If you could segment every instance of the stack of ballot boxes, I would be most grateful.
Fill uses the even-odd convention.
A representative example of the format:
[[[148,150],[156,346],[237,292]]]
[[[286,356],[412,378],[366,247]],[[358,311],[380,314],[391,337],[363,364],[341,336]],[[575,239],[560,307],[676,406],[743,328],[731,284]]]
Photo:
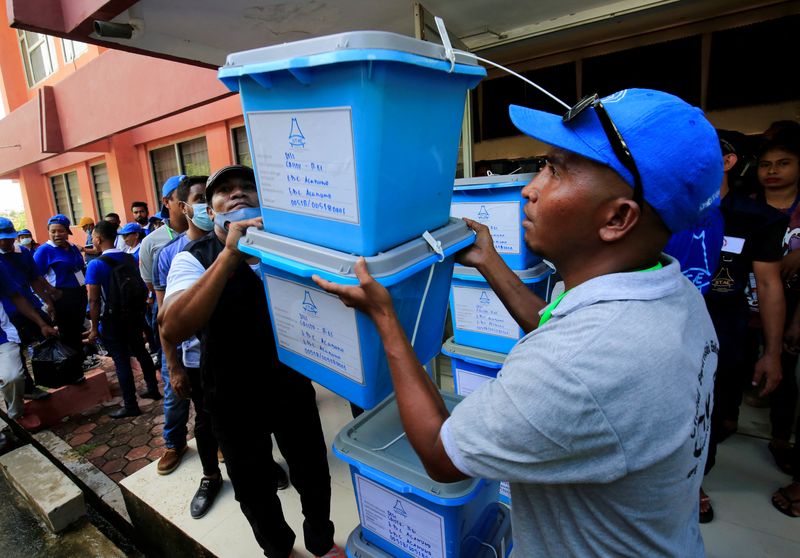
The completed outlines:
[[[358,257],[365,256],[369,272],[390,291],[401,322],[421,362],[427,362],[440,351],[455,252],[474,242],[474,235],[461,221],[449,219],[453,176],[456,166],[466,92],[487,73],[470,58],[449,53],[440,45],[386,32],[366,31],[339,34],[230,54],[218,76],[232,90],[240,93],[265,230],[248,232],[240,248],[259,258],[279,357],[284,363],[364,409],[372,408],[393,391],[384,352],[371,320],[320,289],[311,279],[314,274],[339,284],[358,284],[354,269]]]
[[[479,479],[469,479],[453,483],[441,483],[430,479],[403,431],[395,398],[391,396],[374,409],[365,413],[346,426],[336,437],[333,448],[336,455],[349,464],[357,502],[360,525],[350,536],[347,547],[348,556],[361,558],[396,557],[431,558],[463,558],[507,556],[511,548],[511,531],[508,509],[498,504],[498,482]],[[446,405],[451,411],[462,398],[454,394],[441,393]]]
[[[507,354],[525,334],[489,284],[476,269],[455,265],[450,293],[450,312],[454,336],[445,342],[441,352],[450,358],[456,394],[466,396],[490,379],[496,378]],[[492,175],[455,181],[451,217],[467,217],[488,227],[496,249],[505,262],[532,292],[549,303],[556,277],[551,267],[526,247],[524,239],[523,210],[526,201],[520,192],[533,178],[532,174]],[[508,484],[502,483],[500,492],[503,503],[510,503]]]

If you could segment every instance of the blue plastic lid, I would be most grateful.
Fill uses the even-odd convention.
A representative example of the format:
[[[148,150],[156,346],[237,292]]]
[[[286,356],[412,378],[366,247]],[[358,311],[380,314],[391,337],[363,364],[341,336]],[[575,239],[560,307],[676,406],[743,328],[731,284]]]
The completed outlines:
[[[442,45],[398,34],[379,31],[354,31],[303,40],[234,53],[227,56],[225,65],[220,68],[218,76],[232,90],[238,90],[237,78],[247,75],[262,74],[284,70],[295,70],[336,63],[362,61],[386,61],[407,63],[450,73],[465,74],[483,77],[487,73],[473,58],[456,53],[454,67],[447,59]],[[297,76],[302,80],[305,76]]]
[[[523,270],[515,270],[514,272],[524,284],[531,284],[546,280],[549,275],[553,273],[553,269],[544,262],[541,262],[534,267]],[[486,282],[486,280],[476,268],[458,265],[454,267],[453,278],[467,281]]]
[[[506,358],[507,354],[482,349],[458,344],[454,342],[454,337],[449,337],[442,347],[441,353],[451,358],[459,359],[469,363],[497,370],[501,369]]]
[[[454,185],[454,191],[462,191],[479,190],[499,188],[518,188],[523,187],[529,183],[535,175],[535,173],[523,173],[525,174],[501,175],[493,175],[468,178],[456,179]]]
[[[315,274],[334,282],[342,284],[358,284],[354,269],[358,256],[256,229],[251,227],[239,243],[240,250],[248,254],[259,257],[263,263],[301,277],[310,277]],[[430,242],[422,236],[416,238],[387,251],[366,258],[368,271],[377,281],[387,287],[398,283],[475,242],[475,235],[461,219],[450,218],[448,224],[429,233],[431,241],[437,244],[440,253],[436,252]]]
[[[430,479],[417,455],[405,436],[399,437],[404,433],[394,393],[370,411],[366,412],[346,426],[336,436],[333,446],[334,453],[341,459],[359,469],[362,475],[400,493],[411,493],[432,502],[447,506],[459,506],[471,500],[485,486],[486,480],[472,478],[452,483],[441,483]],[[463,399],[459,395],[447,393],[441,393],[447,408],[451,411]]]

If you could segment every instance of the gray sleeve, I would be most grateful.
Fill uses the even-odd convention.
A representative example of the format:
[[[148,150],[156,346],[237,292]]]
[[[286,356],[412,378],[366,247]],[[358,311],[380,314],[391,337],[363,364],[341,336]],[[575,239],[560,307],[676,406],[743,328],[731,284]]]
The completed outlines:
[[[544,484],[612,482],[627,473],[626,459],[619,439],[588,389],[569,369],[574,359],[564,359],[563,354],[549,343],[546,335],[533,336],[514,349],[507,359],[497,380],[487,382],[458,405],[443,426],[441,436],[445,449],[456,467],[471,476],[515,482]]]
[[[149,235],[143,240],[140,251],[139,260],[140,273],[143,280],[147,283],[153,283],[153,256],[154,246],[152,242],[147,242]]]

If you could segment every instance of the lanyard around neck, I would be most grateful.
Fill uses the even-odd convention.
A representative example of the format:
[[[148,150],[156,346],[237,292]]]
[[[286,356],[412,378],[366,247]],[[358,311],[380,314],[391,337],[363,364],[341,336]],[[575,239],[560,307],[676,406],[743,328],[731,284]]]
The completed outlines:
[[[557,297],[551,303],[547,305],[542,313],[538,326],[540,327],[546,323],[551,319],[554,310],[571,289],[570,290],[566,290]],[[664,268],[660,261],[657,264],[649,268],[638,270],[640,272],[646,272],[653,271]]]

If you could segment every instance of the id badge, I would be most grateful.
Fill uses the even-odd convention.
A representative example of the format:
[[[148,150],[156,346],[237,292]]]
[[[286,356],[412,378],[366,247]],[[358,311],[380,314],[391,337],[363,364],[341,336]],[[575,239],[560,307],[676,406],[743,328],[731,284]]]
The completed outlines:
[[[74,273],[75,277],[78,282],[79,286],[84,286],[85,284],[85,279],[83,271],[78,271]]]

